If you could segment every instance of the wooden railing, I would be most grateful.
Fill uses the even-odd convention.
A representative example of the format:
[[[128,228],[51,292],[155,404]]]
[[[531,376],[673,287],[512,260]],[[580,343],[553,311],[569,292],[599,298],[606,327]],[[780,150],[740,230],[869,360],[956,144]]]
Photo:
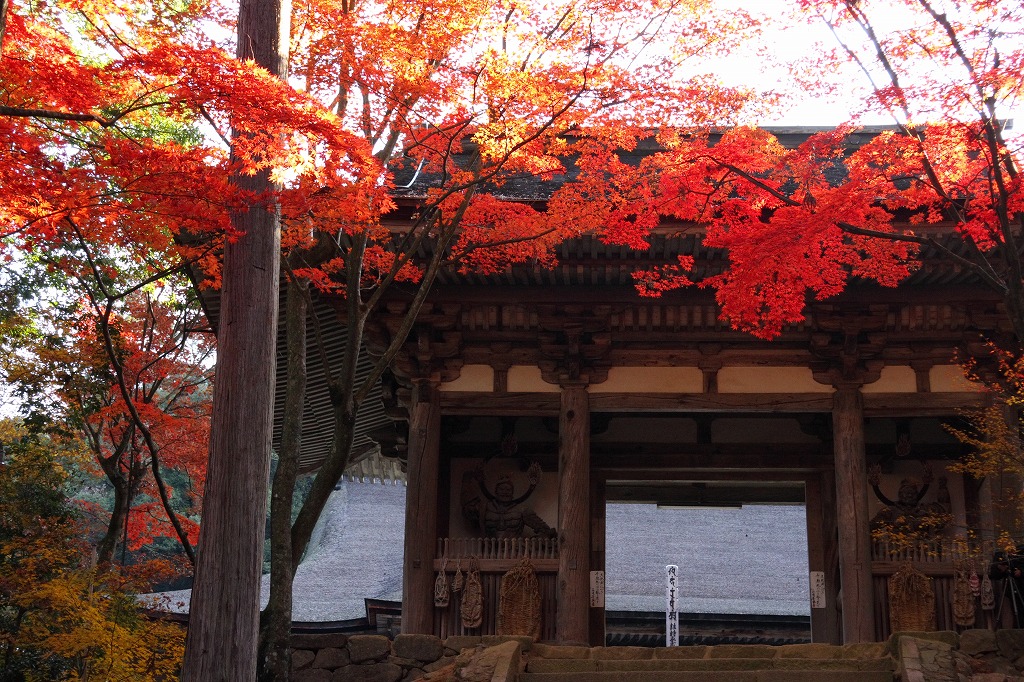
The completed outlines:
[[[437,559],[447,558],[450,562],[460,558],[476,557],[482,562],[488,560],[517,560],[523,558],[549,560],[558,558],[557,539],[537,536],[526,538],[438,538]]]
[[[946,537],[912,543],[881,540],[873,540],[872,545],[872,562],[895,562],[902,563],[907,561],[924,564],[941,564],[955,561],[966,556],[965,550],[957,548],[951,540]]]

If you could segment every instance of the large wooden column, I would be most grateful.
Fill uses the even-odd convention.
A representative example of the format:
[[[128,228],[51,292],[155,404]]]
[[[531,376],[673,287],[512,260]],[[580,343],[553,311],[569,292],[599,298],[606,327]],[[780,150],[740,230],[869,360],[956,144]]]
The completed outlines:
[[[402,626],[402,633],[433,634],[433,587],[435,579],[433,564],[436,551],[437,533],[440,417],[439,396],[436,381],[421,380],[416,382],[410,416],[404,551]]]
[[[559,643],[589,645],[589,590],[590,544],[589,496],[590,492],[590,428],[589,397],[585,383],[571,383],[562,385],[559,427],[559,488],[558,511],[559,563],[557,590],[556,638]]]
[[[590,491],[590,564],[589,568],[591,572],[599,572],[603,576],[606,571],[606,496],[606,481],[601,477],[592,477]],[[601,602],[595,606],[595,602],[589,599],[588,593],[589,613],[589,633],[591,646],[604,646],[606,641],[606,631],[605,627],[606,613],[605,603]]]
[[[839,538],[839,558],[842,599],[843,642],[848,643],[874,641],[873,599],[864,436],[863,403],[859,385],[838,385],[834,396],[833,419],[837,518]]]
[[[811,625],[811,636],[814,643],[842,644],[842,632],[838,608],[838,586],[835,579],[836,545],[835,475],[830,471],[808,478],[805,485],[808,546],[808,565],[811,577],[822,577],[822,583],[816,586],[812,583],[812,590],[816,589],[821,600],[816,603],[812,592]]]

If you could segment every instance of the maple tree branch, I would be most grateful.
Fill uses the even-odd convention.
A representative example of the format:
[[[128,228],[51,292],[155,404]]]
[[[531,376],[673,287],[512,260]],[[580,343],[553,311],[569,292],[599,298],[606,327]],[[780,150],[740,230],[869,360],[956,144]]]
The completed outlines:
[[[112,117],[108,118],[93,114],[65,112],[42,109],[5,106],[0,105],[0,116],[15,118],[36,118],[52,120],[76,122],[95,123],[104,128],[109,128],[114,126],[123,118],[129,114],[149,108],[166,105],[170,102],[161,101],[130,106]]]
[[[1008,173],[1012,179],[1015,173],[1015,164],[1010,154],[1001,155],[1002,140],[995,109],[995,97],[985,92],[983,84],[979,81],[975,67],[965,52],[955,28],[953,27],[946,14],[937,12],[929,0],[918,0],[920,4],[946,34],[951,46],[967,73],[980,101],[981,108],[978,112],[985,131],[984,140],[990,168],[992,172],[989,181],[995,183],[996,189],[994,195],[998,200],[992,202],[998,218],[1003,240],[1011,257],[1006,259],[1016,282],[1020,282],[1023,272],[1015,235],[1012,229],[1008,208],[1010,193],[1002,174],[1003,166],[1001,162],[1005,158]],[[1015,293],[1019,293],[1020,286],[1014,284]]]
[[[163,506],[187,557],[194,567],[196,559],[195,552],[171,504],[159,471],[159,448],[147,424],[140,414],[126,382],[126,371],[118,353],[115,349],[110,331],[110,319],[116,299],[108,298],[99,319],[104,345],[108,358],[113,366],[117,385],[134,424],[143,438],[150,455],[150,464]]]
[[[722,161],[711,155],[707,157],[723,168],[738,175],[757,187],[768,193],[779,201],[789,206],[793,207],[800,206],[801,203],[772,187],[764,181],[732,164]]]
[[[197,108],[197,109],[200,114],[210,125],[224,144],[226,148],[230,148],[231,144],[231,140],[229,136],[222,132],[207,109],[204,104],[200,103]]]
[[[81,122],[93,122],[105,127],[110,127],[116,123],[116,119],[110,119],[92,114],[87,114],[64,112],[39,109],[4,106],[0,106],[0,116],[16,118],[41,118],[53,120]]]
[[[117,386],[134,425],[142,436],[150,455],[150,465],[157,483],[162,504],[189,561],[194,566],[196,561],[195,552],[171,504],[159,471],[159,448],[147,424],[139,412],[127,383],[125,369],[119,354],[115,348],[110,330],[110,316],[115,302],[121,298],[146,286],[149,282],[139,284],[116,296],[110,292],[78,226],[70,217],[65,217],[78,237],[91,269],[94,281],[105,299],[105,303],[101,312],[98,300],[94,299],[92,289],[87,287],[87,294],[98,314],[98,321],[106,354],[113,368]],[[149,279],[155,282],[160,277]]]
[[[983,267],[982,265],[960,255],[934,238],[921,236],[905,233],[892,233],[859,227],[843,221],[839,221],[835,224],[845,233],[892,241],[910,242],[934,247],[951,260],[975,273],[995,289],[1005,294],[1007,285],[992,271]]]
[[[528,242],[548,235],[556,232],[556,228],[552,227],[533,234],[493,241],[471,243],[461,250],[463,256],[477,250],[494,248]]]

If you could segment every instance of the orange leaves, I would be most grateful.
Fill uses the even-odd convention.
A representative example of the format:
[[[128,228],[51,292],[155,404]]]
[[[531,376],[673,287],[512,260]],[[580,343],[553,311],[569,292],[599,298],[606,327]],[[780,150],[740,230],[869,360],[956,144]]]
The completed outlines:
[[[501,273],[514,264],[527,262],[540,263],[547,261],[549,249],[563,239],[554,228],[546,229],[549,223],[544,215],[528,205],[501,200],[491,195],[484,194],[473,198],[462,219],[457,242],[453,248],[453,259],[462,272],[477,272],[483,274]]]
[[[695,284],[687,273],[692,269],[694,261],[693,256],[679,256],[677,264],[671,264],[647,270],[636,270],[632,275],[638,295],[646,297],[657,297],[666,292]]]

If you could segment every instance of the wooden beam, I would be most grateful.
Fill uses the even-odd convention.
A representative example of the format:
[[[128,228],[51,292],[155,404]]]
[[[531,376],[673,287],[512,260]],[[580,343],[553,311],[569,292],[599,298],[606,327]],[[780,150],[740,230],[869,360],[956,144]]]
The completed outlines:
[[[658,483],[626,484],[615,483],[609,486],[609,493],[616,501],[653,503],[665,506],[705,506],[738,507],[744,504],[804,504],[805,498],[803,486],[797,482],[787,485],[788,481],[767,485],[755,483],[722,485],[717,484],[707,485],[708,481],[692,481],[673,484]]]
[[[480,573],[506,573],[523,560],[517,559],[478,559]],[[530,558],[531,566],[536,573],[556,573],[558,569],[558,559]],[[434,572],[440,572],[443,566],[448,572],[452,571],[452,562],[434,558],[431,565]]]
[[[855,386],[843,386],[835,394],[833,417],[837,509],[839,538],[840,572],[843,598],[842,613],[844,644],[874,641],[873,592],[868,521],[866,463],[864,444],[863,406],[859,388]]]
[[[590,475],[589,448],[590,414],[586,385],[570,385],[562,388],[559,427],[559,490],[558,513],[559,563],[557,589],[557,610],[556,637],[559,644],[589,645],[589,579],[590,557],[589,481]]]
[[[560,407],[560,397],[558,392],[546,393],[487,393],[456,391],[443,391],[441,395],[441,408],[445,414],[458,415],[529,416],[558,416]]]
[[[991,397],[988,393],[977,391],[963,392],[895,393],[869,393],[863,395],[863,409],[865,416],[884,416],[901,417],[924,416],[949,416],[958,415],[963,409],[984,407],[990,403]]]
[[[415,385],[416,398],[410,414],[408,453],[408,481],[405,524],[403,586],[402,629],[404,633],[433,634],[433,604],[434,564],[437,533],[440,419],[439,396],[435,386],[425,380]]]
[[[590,407],[593,412],[628,413],[633,412],[820,413],[832,411],[833,393],[723,393],[713,394],[691,393],[599,393],[590,393]],[[447,391],[441,393],[441,407],[445,414],[464,415],[554,416],[559,413],[560,394],[553,392],[490,393]],[[964,408],[984,406],[989,399],[987,394],[979,392],[951,392],[947,393],[875,393],[864,395],[864,414],[868,416],[931,416],[954,415]]]

